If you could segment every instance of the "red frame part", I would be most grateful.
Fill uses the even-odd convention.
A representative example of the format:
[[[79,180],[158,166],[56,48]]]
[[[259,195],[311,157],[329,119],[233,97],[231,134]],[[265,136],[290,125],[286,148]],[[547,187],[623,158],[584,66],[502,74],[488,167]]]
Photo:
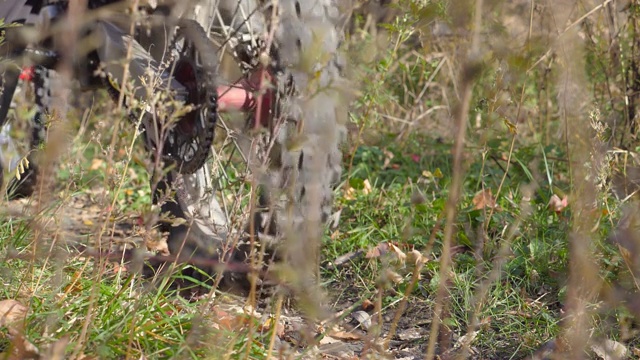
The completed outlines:
[[[275,98],[272,83],[273,78],[264,68],[260,68],[249,76],[247,79],[243,79],[229,86],[223,85],[217,87],[218,98],[217,103],[217,112],[222,113],[232,112],[255,113],[255,118],[254,126],[262,125],[268,128],[272,115],[272,105]],[[31,81],[33,78],[34,67],[24,67],[20,75],[20,79],[24,81]]]
[[[230,86],[220,86],[217,88],[218,92],[218,111],[222,113],[229,112],[242,112],[247,113],[251,112],[255,114],[255,118],[254,127],[259,125],[268,126],[272,116],[272,105],[275,99],[272,83],[273,78],[266,69],[261,68],[249,76],[248,79],[243,79]]]

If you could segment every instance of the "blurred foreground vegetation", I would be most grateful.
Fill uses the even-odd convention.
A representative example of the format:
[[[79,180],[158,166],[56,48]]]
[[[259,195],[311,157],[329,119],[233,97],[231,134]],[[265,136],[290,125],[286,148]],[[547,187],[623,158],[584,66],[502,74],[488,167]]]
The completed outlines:
[[[639,358],[640,346],[638,339],[640,241],[637,191],[640,178],[638,151],[640,80],[640,4],[636,1],[447,1],[399,0],[380,7],[365,3],[355,9],[347,41],[350,64],[349,75],[359,94],[351,109],[348,143],[344,147],[344,181],[336,190],[336,220],[328,230],[322,256],[321,280],[333,311],[366,308],[375,323],[357,338],[344,341],[362,344],[353,356],[423,358],[434,350],[444,358],[466,357],[489,359],[524,358],[542,350],[555,350],[558,357]],[[79,221],[92,231],[74,236],[92,241],[96,234],[108,234],[99,217],[83,216],[124,178],[110,222],[144,218],[150,202],[142,145],[136,149],[130,172],[117,173],[126,153],[116,151],[111,160],[108,143],[126,147],[133,133],[110,133],[111,106],[104,93],[93,94],[91,112],[76,111],[77,121],[66,125],[62,134],[74,140],[57,168],[56,199],[33,216],[23,216],[10,205],[0,231],[0,255],[8,259],[0,264],[0,298],[19,300],[29,308],[25,336],[42,349],[60,347],[76,358],[167,358],[178,357],[263,358],[273,350],[274,337],[291,342],[270,321],[283,303],[267,300],[259,318],[227,309],[245,301],[223,292],[194,302],[174,294],[167,278],[153,286],[106,260],[38,248],[34,240],[51,223],[66,232],[63,204],[77,204]],[[13,130],[19,138],[30,113],[28,96],[18,102]],[[313,358],[324,356],[305,346],[299,353]],[[318,327],[315,340],[330,336],[328,328]],[[407,341],[401,336],[410,329],[419,335]],[[7,337],[0,337],[0,350],[11,345]],[[283,306],[298,311],[294,302]],[[104,171],[113,162],[113,173]]]

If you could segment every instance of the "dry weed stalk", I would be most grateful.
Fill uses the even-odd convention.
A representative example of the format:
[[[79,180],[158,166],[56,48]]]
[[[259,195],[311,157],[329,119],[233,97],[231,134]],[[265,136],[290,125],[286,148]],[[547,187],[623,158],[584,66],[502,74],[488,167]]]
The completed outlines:
[[[480,39],[480,34],[482,22],[483,6],[483,0],[476,0],[474,9],[473,30],[470,48],[465,60],[461,66],[460,89],[462,96],[455,112],[453,126],[455,130],[454,147],[452,151],[453,156],[452,179],[449,194],[445,208],[445,221],[443,245],[439,271],[440,275],[434,311],[429,337],[428,347],[425,356],[425,360],[431,360],[435,358],[436,344],[439,337],[439,332],[443,314],[449,305],[445,300],[449,291],[452,241],[455,225],[456,210],[459,202],[462,189],[462,181],[465,171],[463,161],[464,146],[473,86],[481,70],[479,59],[481,58]],[[457,20],[465,22],[463,18]]]
[[[578,359],[583,357],[588,345],[593,322],[593,303],[602,285],[594,258],[593,238],[591,230],[596,223],[594,208],[596,188],[589,170],[584,164],[588,164],[593,150],[589,146],[591,138],[587,105],[591,103],[589,94],[585,91],[588,87],[585,71],[584,42],[577,27],[570,26],[558,36],[555,47],[559,59],[558,94],[558,103],[565,128],[565,139],[570,161],[577,166],[570,166],[570,173],[572,188],[571,196],[575,213],[572,219],[572,230],[569,236],[569,275],[562,339],[558,343],[560,351],[566,351],[571,358]],[[571,24],[572,15],[578,6],[578,1],[565,0],[554,3],[555,24],[560,29],[565,28],[565,24]]]

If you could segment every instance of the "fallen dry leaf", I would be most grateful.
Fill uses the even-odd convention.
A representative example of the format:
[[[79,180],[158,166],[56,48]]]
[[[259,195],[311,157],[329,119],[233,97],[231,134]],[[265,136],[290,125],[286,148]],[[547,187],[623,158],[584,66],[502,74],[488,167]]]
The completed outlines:
[[[391,161],[394,157],[394,154],[391,152],[385,149],[383,149],[383,152],[385,156],[384,162],[382,168],[382,169],[386,169],[389,165]]]
[[[19,302],[15,300],[9,299],[0,301],[0,327],[7,327],[11,333],[12,329],[21,331],[24,326],[24,321],[27,312],[27,308]]]
[[[343,341],[330,337],[332,336],[324,335],[319,341],[319,345],[328,344],[340,343]]]
[[[355,333],[342,330],[334,330],[330,332],[329,332],[328,336],[333,337],[331,338],[338,339],[344,341],[354,341],[361,340],[362,336],[358,334]]]
[[[368,251],[365,256],[367,259],[376,258],[377,258],[389,252],[389,244],[386,242],[382,242],[377,245],[373,248]]]
[[[423,266],[427,261],[428,263],[428,257],[424,256],[421,252],[415,249],[413,249],[409,254],[410,258],[415,265]]]
[[[568,205],[568,196],[564,196],[561,200],[560,197],[555,194],[554,193],[551,197],[548,205],[551,210],[556,212],[560,212],[565,209]]]
[[[279,322],[277,324],[274,317],[268,317],[263,323],[259,325],[258,329],[262,332],[270,331],[274,326],[275,324],[275,331],[277,336],[281,338],[283,337],[285,332],[285,325]]]
[[[389,247],[392,251],[400,263],[404,264],[406,261],[407,255],[399,248],[393,244],[392,243],[388,243]]]
[[[504,122],[508,129],[511,134],[517,134],[517,126],[506,118],[503,118]]]
[[[49,347],[48,353],[44,355],[47,359],[54,360],[61,360],[65,359],[65,350],[69,342],[69,337],[65,336],[54,343]]]
[[[215,306],[213,309],[215,316],[214,326],[219,329],[224,330],[230,331],[234,331],[240,328],[243,324],[239,320],[237,315],[233,315]]]
[[[83,290],[84,288],[81,281],[80,280],[84,272],[80,271],[76,271],[72,276],[72,281],[68,284],[66,285],[64,289],[64,293],[65,295],[69,293],[77,293]]]
[[[364,311],[359,310],[361,311],[356,311],[351,314],[353,320],[365,330],[369,330],[372,324],[371,317],[369,314]]]
[[[214,305],[212,309],[214,316],[214,327],[225,330],[232,331],[237,331],[247,326],[251,321],[260,321],[261,315],[255,311],[248,305],[243,306],[233,305],[222,305],[224,306]],[[260,326],[272,326],[271,322],[268,320]],[[276,331],[279,333],[281,324],[277,324]]]
[[[347,200],[355,200],[355,189],[351,187],[350,187],[345,191],[344,198]]]
[[[397,246],[389,242],[384,241],[380,243],[373,248],[368,251],[365,256],[367,259],[378,258],[386,254],[390,253],[402,264],[406,263],[407,254],[404,252]]]
[[[94,158],[90,166],[90,170],[97,170],[103,167],[104,163],[104,161],[100,159],[96,158]]]
[[[118,262],[113,262],[111,263],[112,267],[112,272],[115,274],[117,274],[121,272],[123,273],[127,273],[128,271],[127,265],[126,264],[122,264]]]
[[[365,299],[362,304],[361,306],[364,311],[372,311],[375,307],[374,303],[371,301],[367,299]]]
[[[164,256],[170,255],[167,240],[156,228],[149,230],[143,227],[139,230],[139,234],[143,239],[147,250],[157,253]]]
[[[624,359],[628,357],[629,352],[625,345],[619,342],[610,339],[606,339],[601,343],[593,344],[591,347],[592,351],[602,359]]]
[[[492,208],[497,209],[496,200],[492,193],[492,189],[485,189],[475,194],[474,198],[472,200],[473,205],[475,210],[481,210],[485,208]]]
[[[391,281],[396,284],[397,284],[401,283],[404,279],[401,275],[394,271],[390,269],[386,269],[385,274],[386,279],[387,279]]]
[[[372,191],[372,187],[368,179],[365,179],[363,183],[363,193],[366,195],[370,194]]]
[[[356,192],[359,191],[354,188],[349,186],[349,187],[345,189],[343,197],[347,200],[355,200],[356,198]],[[371,184],[367,178],[363,182],[363,187],[360,191],[365,195],[369,195],[372,191],[373,190]]]
[[[3,359],[36,359],[40,358],[38,349],[23,336],[24,322],[27,312],[27,308],[19,302],[15,300],[8,299],[0,301],[0,327],[6,327],[11,343],[9,349],[11,352],[2,356]]]

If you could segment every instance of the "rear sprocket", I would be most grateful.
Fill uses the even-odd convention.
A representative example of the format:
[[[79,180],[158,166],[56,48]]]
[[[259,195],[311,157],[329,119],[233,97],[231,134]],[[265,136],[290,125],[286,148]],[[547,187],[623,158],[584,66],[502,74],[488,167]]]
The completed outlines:
[[[177,170],[183,174],[192,174],[203,166],[210,153],[215,129],[217,114],[217,102],[216,75],[217,57],[216,52],[202,27],[196,21],[184,19],[179,22],[178,30],[173,43],[173,58],[176,59],[171,70],[174,79],[186,88],[185,104],[195,106],[194,110],[184,115],[170,130],[164,145],[163,152],[167,159],[175,163]]]

